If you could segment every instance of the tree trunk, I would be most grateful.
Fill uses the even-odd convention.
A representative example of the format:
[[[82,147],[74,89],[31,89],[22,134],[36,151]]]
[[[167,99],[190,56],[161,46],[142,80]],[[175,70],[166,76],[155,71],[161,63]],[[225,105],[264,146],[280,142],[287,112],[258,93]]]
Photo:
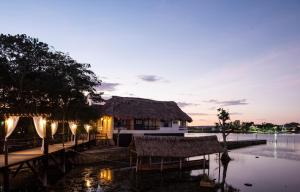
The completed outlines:
[[[222,155],[221,159],[224,164],[224,162],[228,162],[232,159],[229,157],[227,145],[227,141],[226,139],[228,135],[226,135],[225,127],[223,126],[222,130],[223,142],[224,147],[224,151]]]

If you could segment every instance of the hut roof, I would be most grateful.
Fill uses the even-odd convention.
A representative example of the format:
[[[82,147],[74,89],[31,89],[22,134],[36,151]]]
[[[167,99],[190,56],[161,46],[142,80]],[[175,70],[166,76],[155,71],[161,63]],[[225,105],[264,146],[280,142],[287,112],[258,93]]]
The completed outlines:
[[[223,148],[219,142],[216,136],[192,137],[167,136],[134,136],[133,145],[138,156],[142,156],[165,157],[178,157],[182,158],[193,157],[203,155],[223,152]]]
[[[124,97],[113,96],[111,99],[107,100],[103,107],[103,115],[109,115],[114,116],[118,118],[129,119],[133,118],[140,119],[157,119],[169,121],[170,120],[179,120],[191,122],[193,120],[188,115],[181,110],[175,102],[171,101],[158,101],[147,99],[140,98]]]

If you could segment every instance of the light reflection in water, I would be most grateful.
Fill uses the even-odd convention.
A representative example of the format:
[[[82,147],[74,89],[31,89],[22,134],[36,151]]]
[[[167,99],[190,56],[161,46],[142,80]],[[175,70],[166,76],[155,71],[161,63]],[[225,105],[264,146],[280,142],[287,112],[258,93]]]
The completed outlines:
[[[276,160],[277,158],[277,133],[275,133],[274,136],[274,150],[273,155]]]
[[[84,179],[85,183],[85,185],[87,188],[91,188],[92,187],[93,179],[91,176],[91,175],[93,171],[91,168],[86,168],[88,169],[85,169]]]
[[[86,181],[86,187],[90,188],[91,186],[91,180],[89,179],[84,180]]]
[[[100,180],[106,181],[107,182],[111,182],[112,180],[112,170],[108,168],[104,169],[102,169],[101,168],[100,173],[99,177],[100,175]]]

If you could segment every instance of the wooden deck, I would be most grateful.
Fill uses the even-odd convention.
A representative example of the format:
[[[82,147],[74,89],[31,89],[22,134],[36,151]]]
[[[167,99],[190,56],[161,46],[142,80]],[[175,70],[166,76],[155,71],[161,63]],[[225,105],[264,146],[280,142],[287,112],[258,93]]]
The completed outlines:
[[[8,153],[8,163],[7,167],[9,167],[20,164],[20,163],[31,160],[37,159],[43,156],[44,155],[41,149],[41,147],[36,147],[38,148],[35,148]],[[62,149],[63,151],[63,147],[62,143],[57,144],[49,145],[49,154],[61,151]],[[65,150],[73,148],[75,145],[73,141],[71,141],[65,143]],[[4,167],[5,167],[4,156],[4,154],[1,154],[0,157],[0,169]],[[86,140],[78,140],[78,145],[83,144],[89,142]]]

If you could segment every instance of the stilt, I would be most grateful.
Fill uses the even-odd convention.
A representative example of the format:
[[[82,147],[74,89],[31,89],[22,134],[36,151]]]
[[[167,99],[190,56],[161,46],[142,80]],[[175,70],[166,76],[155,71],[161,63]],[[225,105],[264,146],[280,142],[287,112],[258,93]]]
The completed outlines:
[[[5,166],[9,165],[8,164],[8,147],[7,140],[5,137],[4,146],[4,150],[5,156],[4,154],[5,162]]]
[[[61,162],[62,172],[65,173],[66,173],[66,159],[65,154],[65,150],[64,148],[61,154]]]
[[[90,141],[91,143],[90,133],[88,131],[88,148],[90,148]]]
[[[139,157],[137,155],[136,166],[136,172],[138,172],[139,161]]]
[[[43,144],[44,142],[43,147],[43,154],[46,154],[47,155],[49,151],[49,147],[48,138],[47,137],[43,139]]]
[[[139,160],[139,167],[142,167],[142,156]]]
[[[77,150],[77,146],[78,142],[77,138],[77,134],[76,132],[74,136],[75,148],[74,147],[75,151]]]
[[[181,172],[182,168],[182,159],[180,157],[180,166],[179,167]]]
[[[5,192],[9,192],[10,190],[10,185],[9,172],[9,168],[5,167],[4,169],[3,167],[3,191]]]
[[[218,179],[218,183],[220,183],[220,173],[221,169],[220,171],[221,164],[220,157],[220,153],[218,153],[218,157],[219,165],[219,172]]]
[[[206,159],[204,154],[203,159],[203,174],[205,174],[205,169]]]
[[[130,150],[130,168],[132,165],[132,152]]]
[[[163,170],[163,158],[161,158],[161,166],[160,169],[162,173]]]
[[[47,157],[44,157],[43,161],[44,169],[42,173],[42,179],[43,187],[47,187],[48,183],[47,182],[48,178],[47,180],[48,172],[48,155],[45,156]]]
[[[208,155],[208,175],[209,177],[210,169],[210,155]]]

